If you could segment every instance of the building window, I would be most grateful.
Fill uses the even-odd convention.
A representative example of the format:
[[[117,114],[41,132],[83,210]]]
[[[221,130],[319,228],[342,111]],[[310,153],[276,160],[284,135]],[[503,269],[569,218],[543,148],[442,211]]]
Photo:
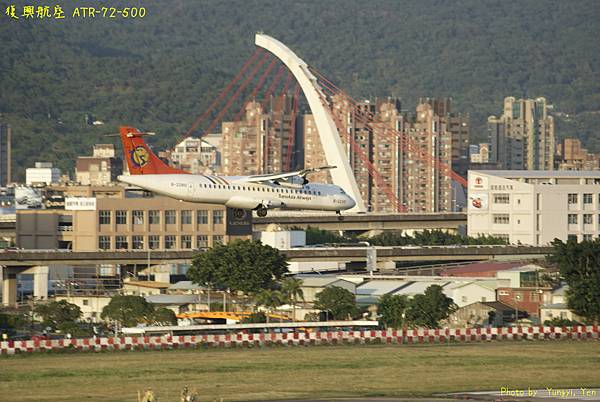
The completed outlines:
[[[494,194],[494,203],[497,204],[509,204],[510,202],[510,195],[508,194]]]
[[[571,234],[569,234],[567,238],[567,241],[572,241],[577,242],[577,235]]]
[[[168,235],[166,236],[165,237],[165,249],[172,249],[176,247],[176,236],[172,235]]]
[[[103,250],[107,250],[110,249],[110,237],[108,236],[99,236],[99,249]]]
[[[115,248],[118,249],[128,249],[128,244],[127,237],[125,236],[116,236],[115,239]]]
[[[150,235],[148,238],[149,248],[152,249],[159,249],[160,247],[160,237],[157,235]]]
[[[88,306],[89,304],[89,300],[87,299],[82,299],[82,305],[84,306]]]
[[[583,217],[583,223],[586,224],[592,224],[593,222],[593,215],[591,214],[584,214]]]
[[[101,225],[104,224],[110,224],[111,222],[111,211],[105,210],[100,210],[99,213],[99,222]]]
[[[583,240],[586,241],[592,241],[592,234],[584,234],[583,236]]]
[[[213,246],[215,246],[219,244],[223,244],[223,236],[221,235],[214,235],[213,238]]]
[[[190,210],[182,210],[181,213],[181,223],[184,224],[191,224],[192,222],[192,211]]]
[[[592,204],[593,200],[593,195],[591,194],[583,194],[583,203],[586,204]]]
[[[206,210],[198,210],[197,213],[197,224],[201,225],[206,224],[208,224],[208,211]]]
[[[568,204],[577,204],[578,202],[578,194],[575,194],[571,193],[569,194],[568,195]]]
[[[160,212],[157,210],[151,210],[148,212],[149,224],[156,224],[156,225],[160,224]]]
[[[132,249],[139,250],[144,248],[144,245],[143,236],[138,235],[134,235],[133,237],[132,235]]]
[[[208,236],[206,235],[198,235],[197,238],[197,248],[207,248],[208,246]]]
[[[182,235],[181,238],[181,248],[184,249],[191,249],[192,247],[192,243],[191,236],[189,235]]]
[[[577,224],[578,222],[578,218],[577,214],[568,214],[568,224]]]
[[[214,210],[213,213],[213,224],[215,225],[219,224],[223,224],[223,211],[221,210]]]
[[[166,210],[165,213],[165,223],[168,224],[176,224],[176,211],[174,210]]]
[[[140,210],[134,210],[132,213],[133,224],[136,225],[140,225],[144,224],[144,212]]]
[[[510,218],[509,214],[494,214],[493,217],[493,223],[496,224],[509,224],[510,220]]]
[[[116,223],[119,224],[127,224],[127,212],[124,210],[117,210],[116,213]]]

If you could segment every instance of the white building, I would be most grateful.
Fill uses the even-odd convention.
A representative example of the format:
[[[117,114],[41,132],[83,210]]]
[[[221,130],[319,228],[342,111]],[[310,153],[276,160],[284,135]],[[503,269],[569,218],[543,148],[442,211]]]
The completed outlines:
[[[600,234],[600,171],[551,171],[492,170],[488,171],[469,171],[468,178],[469,185],[468,208],[468,236],[489,235],[504,238],[515,244],[520,243],[530,245],[548,245],[555,237],[562,240],[575,239],[579,241],[597,238]]]
[[[194,174],[210,174],[218,172],[221,164],[221,155],[218,148],[210,142],[204,139],[188,137],[176,145],[170,156],[175,166],[179,168],[190,172]]]
[[[52,163],[46,162],[36,162],[34,168],[26,168],[26,185],[40,184],[44,183],[44,184],[48,185],[52,183],[59,183],[60,181],[61,173],[60,169],[52,167]]]
[[[556,318],[571,320],[582,322],[582,318],[572,312],[567,306],[567,302],[566,293],[568,289],[568,285],[562,285],[562,286],[552,291],[551,295],[541,307],[540,309],[541,319],[542,322]]]

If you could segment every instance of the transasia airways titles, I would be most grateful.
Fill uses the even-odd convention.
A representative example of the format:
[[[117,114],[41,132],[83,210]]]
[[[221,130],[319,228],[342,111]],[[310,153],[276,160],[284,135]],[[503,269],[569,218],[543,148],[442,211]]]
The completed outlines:
[[[328,166],[286,173],[244,176],[219,176],[197,175],[168,166],[152,152],[142,138],[145,134],[132,127],[120,127],[120,134],[125,158],[128,164],[130,175],[120,175],[118,180],[152,192],[184,201],[224,205],[232,208],[256,210],[259,216],[266,216],[268,209],[278,208],[334,211],[338,212],[355,207],[355,201],[339,186],[327,184],[310,183],[306,178],[309,174],[336,167]]]

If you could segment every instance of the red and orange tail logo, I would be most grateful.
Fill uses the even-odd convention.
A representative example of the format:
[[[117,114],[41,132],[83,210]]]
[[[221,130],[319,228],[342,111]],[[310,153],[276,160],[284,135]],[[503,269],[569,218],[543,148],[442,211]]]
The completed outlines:
[[[190,174],[188,172],[168,166],[150,150],[148,146],[142,138],[144,134],[132,127],[121,126],[120,129],[120,134],[123,147],[124,157],[127,162],[130,174],[132,175],[149,174]]]

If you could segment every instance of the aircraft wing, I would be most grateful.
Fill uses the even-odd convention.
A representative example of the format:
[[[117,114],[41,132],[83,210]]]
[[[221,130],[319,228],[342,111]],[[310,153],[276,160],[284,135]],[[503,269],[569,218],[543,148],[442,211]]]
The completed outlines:
[[[324,170],[328,170],[336,168],[336,166],[323,166],[321,167],[305,169],[297,171],[284,173],[272,174],[250,176],[244,181],[254,183],[259,183],[280,180],[298,176],[304,178],[310,174],[319,172]]]

